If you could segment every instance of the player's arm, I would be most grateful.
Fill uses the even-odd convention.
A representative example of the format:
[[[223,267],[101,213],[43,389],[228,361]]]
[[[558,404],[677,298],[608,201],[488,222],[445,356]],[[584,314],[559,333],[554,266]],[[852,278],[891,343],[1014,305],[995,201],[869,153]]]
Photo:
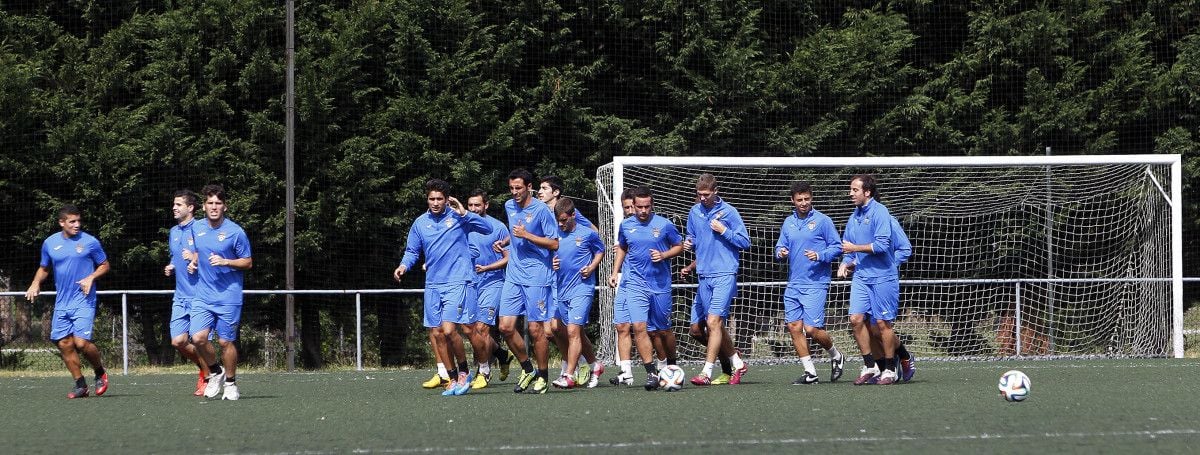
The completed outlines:
[[[404,274],[413,267],[421,255],[423,240],[417,229],[418,221],[414,219],[414,222],[410,229],[407,237],[406,244],[400,263],[393,273],[394,277],[398,282]]]
[[[488,235],[493,232],[493,228],[487,220],[472,212],[467,211],[463,209],[464,213],[460,214],[456,211],[455,213],[458,217],[461,224],[468,233],[473,232],[481,234]],[[455,202],[458,202],[453,198],[449,198]]]
[[[558,240],[556,237],[544,236],[539,236],[531,232],[525,228],[513,229],[512,235],[522,238],[540,247],[553,251],[558,250]],[[541,232],[550,233],[557,232],[557,225],[549,211],[541,211],[535,222],[541,225]]]
[[[617,244],[614,249],[614,263],[612,272],[609,278],[609,286],[614,288],[617,287],[619,280],[619,275],[621,271],[624,260],[627,254],[627,249],[625,245]]]
[[[697,261],[693,259],[689,264],[681,269],[679,273],[681,278],[683,278],[690,274],[693,270],[694,271],[697,265]]]
[[[49,268],[40,265],[38,269],[35,273],[33,280],[26,293],[26,298],[31,302],[37,297],[40,292],[41,283],[49,276]]]
[[[75,283],[79,284],[84,295],[89,294],[94,282],[94,280],[106,274],[110,271],[110,265],[106,259],[90,274]]]
[[[818,252],[820,262],[832,263],[842,252],[842,238],[838,233],[831,220],[825,219],[822,224],[822,237],[825,238],[826,245],[822,250]]]
[[[786,220],[782,226],[781,226],[778,238],[774,248],[774,255],[775,259],[783,261],[787,260],[790,250],[786,247],[790,242],[790,237],[788,234],[787,225]]]
[[[722,217],[726,223],[724,225],[726,228],[722,231],[718,231],[721,237],[727,242],[739,250],[743,250],[748,249],[751,243],[749,238],[748,231],[739,213],[735,211],[729,211],[726,216]]]

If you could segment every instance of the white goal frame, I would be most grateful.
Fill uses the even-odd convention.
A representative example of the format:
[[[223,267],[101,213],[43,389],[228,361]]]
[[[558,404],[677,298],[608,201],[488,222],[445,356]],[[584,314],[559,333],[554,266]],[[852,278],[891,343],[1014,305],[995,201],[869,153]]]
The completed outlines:
[[[621,189],[625,188],[625,166],[652,166],[715,167],[727,168],[733,167],[860,168],[868,169],[918,167],[981,167],[994,166],[1017,167],[1039,167],[1069,165],[1142,164],[1170,167],[1169,188],[1163,188],[1160,181],[1154,180],[1170,208],[1170,237],[1171,277],[1142,277],[1131,279],[1141,281],[1170,281],[1172,297],[1171,346],[1174,358],[1182,358],[1184,353],[1183,309],[1182,178],[1181,156],[1176,154],[1139,154],[1133,155],[1015,156],[863,157],[759,157],[706,156],[700,157],[622,156],[613,158],[611,182],[603,181],[598,172],[596,182],[602,210],[604,198],[608,198],[612,220],[623,219],[620,197]],[[609,357],[614,351],[614,341],[603,335],[597,341],[598,351]],[[598,319],[603,331],[610,330],[611,321],[602,316]],[[613,222],[611,227],[614,240],[619,222]],[[611,300],[598,298],[596,302],[611,305]],[[1018,338],[1017,356],[1021,352]],[[1037,280],[1013,280],[1027,282]],[[1066,279],[1050,281],[1071,281]],[[610,259],[604,264],[612,264]]]

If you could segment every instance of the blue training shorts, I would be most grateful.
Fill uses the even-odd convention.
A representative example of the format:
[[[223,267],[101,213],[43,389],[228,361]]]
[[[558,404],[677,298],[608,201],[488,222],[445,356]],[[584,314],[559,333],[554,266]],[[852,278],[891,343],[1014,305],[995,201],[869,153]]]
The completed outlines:
[[[494,281],[484,286],[477,289],[478,305],[475,322],[482,322],[488,325],[495,326],[498,318],[500,301],[504,283],[503,281]]]
[[[825,311],[828,289],[824,287],[814,288],[800,288],[788,287],[784,294],[784,304],[785,322],[789,323],[798,321],[802,321],[804,325],[816,328],[823,328],[825,324]]]
[[[630,315],[625,296],[629,292],[619,287],[615,292],[613,306],[613,324],[627,324],[631,322]]]
[[[211,304],[194,299],[191,303],[189,333],[193,335],[205,330],[214,330],[217,336],[223,341],[237,341],[238,331],[240,323],[242,304]],[[213,332],[210,332],[210,339]]]
[[[672,299],[671,292],[653,293],[643,289],[630,289],[626,298],[626,303],[630,317],[632,323],[646,322],[648,331],[671,330],[670,322]]]
[[[545,322],[551,318],[550,308],[552,304],[549,299],[550,295],[550,286],[528,286],[505,282],[501,296],[499,313],[501,317],[525,315],[528,322]]]
[[[76,307],[76,308],[60,310],[54,309],[50,338],[51,341],[59,341],[71,335],[91,341],[95,315],[95,307]]]
[[[468,282],[459,283],[428,285],[424,295],[424,318],[423,323],[426,328],[438,327],[444,322],[449,322],[457,324],[469,324],[475,321],[477,309],[477,298],[474,286]]]
[[[175,297],[172,303],[172,309],[169,324],[170,336],[172,339],[180,335],[185,335],[189,334],[190,324],[190,315],[193,298],[189,297]]]
[[[700,279],[695,299],[692,307],[691,324],[696,324],[707,320],[707,315],[715,315],[724,319],[728,318],[732,299],[736,293],[736,276],[731,274],[711,277],[704,277]]]
[[[864,283],[858,280],[852,280],[849,304],[849,314],[870,314],[872,323],[876,320],[891,321],[895,319],[898,307],[899,297],[899,280],[890,280],[873,283]]]
[[[594,298],[594,294],[584,294],[568,300],[560,300],[557,304],[555,317],[564,324],[573,324],[583,326],[589,322],[591,309]]]

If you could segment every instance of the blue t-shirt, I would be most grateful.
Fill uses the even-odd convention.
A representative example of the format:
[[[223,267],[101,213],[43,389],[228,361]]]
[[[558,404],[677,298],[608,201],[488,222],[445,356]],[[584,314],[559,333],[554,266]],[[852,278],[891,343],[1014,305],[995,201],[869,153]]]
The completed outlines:
[[[493,244],[497,241],[508,238],[508,229],[499,219],[484,215],[483,219],[491,226],[491,232],[486,234],[475,232],[470,232],[468,237],[473,265],[489,265],[503,258],[503,254],[496,252],[493,248]],[[506,269],[502,268],[475,275],[474,283],[480,288],[499,281],[504,281]]]
[[[571,233],[560,232],[559,248],[556,253],[560,260],[559,268],[556,272],[558,293],[557,299],[561,301],[593,293],[596,282],[596,274],[600,271],[596,269],[586,280],[581,277],[581,270],[591,262],[595,254],[605,252],[605,246],[597,232],[577,225]]]
[[[906,233],[900,225],[897,219],[893,217],[892,234],[892,245],[894,250],[895,266],[897,269],[897,277],[899,266],[907,262],[912,254],[912,246]]]
[[[436,215],[428,211],[415,219],[409,231],[401,264],[411,271],[418,260],[424,254],[426,267],[426,285],[473,282],[475,275],[468,235],[471,231],[486,234],[492,233],[492,225],[474,213],[468,211],[464,217],[447,208],[443,213]]]
[[[67,310],[79,308],[95,308],[98,287],[94,282],[88,294],[84,295],[78,282],[94,272],[96,268],[108,259],[98,239],[83,231],[72,237],[67,237],[61,232],[52,235],[44,240],[41,250],[40,266],[44,268],[53,268],[56,292],[55,303],[55,310]]]
[[[168,239],[171,264],[174,265],[175,289],[174,300],[189,299],[196,297],[196,290],[199,280],[199,273],[188,273],[188,267],[189,261],[183,258],[183,251],[195,252],[195,239],[192,228],[198,222],[194,219],[183,225],[176,225],[171,228]]]
[[[788,286],[798,288],[818,288],[828,286],[831,280],[831,263],[841,252],[842,241],[831,219],[816,209],[811,209],[807,215],[803,218],[795,211],[784,220],[775,249],[776,258],[780,248],[787,248],[789,252],[788,259],[789,271]],[[817,252],[818,260],[810,260],[804,253],[805,249]]]
[[[627,278],[626,283],[632,292],[645,291],[655,293],[665,293],[671,290],[670,260],[664,260],[657,262],[652,262],[650,250],[664,252],[683,241],[674,223],[656,214],[645,223],[641,223],[636,216],[627,218],[621,224],[618,236],[618,243],[627,250],[624,274]]]
[[[199,278],[195,296],[201,301],[208,304],[243,304],[243,284],[244,272],[229,266],[211,266],[209,258],[212,253],[227,259],[238,259],[251,257],[251,245],[246,233],[237,223],[224,218],[219,226],[213,228],[208,220],[200,220],[192,225],[198,256]]]
[[[579,225],[596,231],[595,225],[589,220],[581,214],[581,212],[576,208],[574,217],[577,225]]]
[[[872,198],[862,207],[857,207],[848,220],[843,239],[857,245],[870,244],[873,250],[869,253],[857,253],[844,257],[843,262],[851,261],[855,263],[854,279],[869,283],[898,279],[898,269],[895,265],[895,258],[892,243],[892,227],[895,221],[885,206]]]
[[[522,208],[518,207],[515,200],[510,199],[505,204],[505,211],[507,215],[511,240],[510,245],[510,256],[506,271],[506,281],[523,286],[552,286],[554,276],[551,263],[554,251],[541,247],[526,239],[511,236],[511,231],[515,226],[523,225],[529,234],[557,240],[559,230],[553,213],[546,204],[534,198],[530,198],[528,204]]]
[[[738,211],[718,197],[713,207],[707,208],[701,203],[695,204],[689,212],[687,224],[687,234],[693,238],[693,247],[696,253],[696,270],[699,277],[732,275],[737,273],[740,259],[740,252],[751,245],[747,229]],[[727,228],[723,234],[717,234],[710,226],[711,220],[720,220]]]

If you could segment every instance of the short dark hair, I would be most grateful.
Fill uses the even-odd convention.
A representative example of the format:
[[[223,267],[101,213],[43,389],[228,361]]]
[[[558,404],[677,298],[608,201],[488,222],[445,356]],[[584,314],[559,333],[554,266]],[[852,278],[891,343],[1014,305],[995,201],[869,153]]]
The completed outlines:
[[[469,193],[468,198],[477,197],[481,197],[486,204],[488,201],[488,195],[486,191],[481,188],[475,188]]]
[[[540,179],[539,183],[548,183],[553,191],[557,191],[561,194],[564,187],[562,179],[554,175],[547,175]]]
[[[201,193],[204,195],[205,199],[215,196],[219,201],[224,202],[226,199],[226,194],[225,190],[223,186],[219,184],[209,184],[202,187]]]
[[[797,194],[802,193],[808,193],[811,195],[813,191],[810,183],[806,181],[795,181],[791,186],[789,195],[793,197]]]
[[[633,199],[634,198],[633,194],[635,189],[631,188],[627,188],[622,192],[621,196],[621,200]]]
[[[174,193],[173,198],[184,198],[184,205],[189,205],[194,207],[198,205],[198,198],[197,194],[187,188],[178,190]]]
[[[566,197],[561,197],[556,203],[554,208],[556,217],[565,213],[574,214],[575,210],[575,205],[571,199]]]
[[[636,198],[651,198],[653,201],[653,195],[651,190],[648,186],[639,186],[633,189],[633,196],[636,200]]]
[[[425,187],[425,195],[428,196],[430,192],[436,191],[441,193],[448,198],[451,190],[451,185],[447,182],[440,179],[434,178],[427,181]]]
[[[527,170],[523,168],[519,168],[510,172],[508,176],[508,180],[521,179],[526,186],[531,185],[534,180],[533,174]]]
[[[858,174],[851,178],[851,182],[858,180],[860,181],[864,192],[869,192],[871,198],[878,199],[877,182],[874,176],[870,174]]]
[[[58,220],[61,221],[66,219],[70,215],[82,216],[81,210],[76,206],[72,204],[64,204],[58,212]]]
[[[696,187],[697,191],[704,190],[717,191],[717,182],[716,177],[709,173],[702,173],[698,178],[696,183]]]

